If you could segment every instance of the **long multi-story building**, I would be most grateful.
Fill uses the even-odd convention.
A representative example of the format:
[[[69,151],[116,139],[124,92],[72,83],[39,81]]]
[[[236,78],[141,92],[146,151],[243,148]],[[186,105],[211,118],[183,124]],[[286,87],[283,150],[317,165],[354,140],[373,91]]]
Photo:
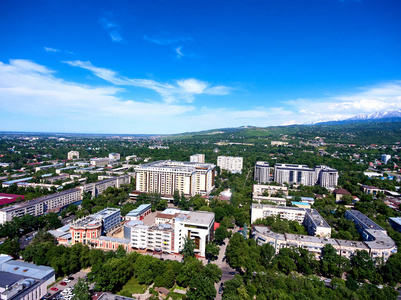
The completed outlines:
[[[286,164],[277,163],[274,168],[274,181],[281,184],[285,183],[292,184],[311,186],[318,184],[327,188],[333,188],[337,185],[338,179],[338,171],[332,168],[325,166],[316,166],[315,168],[311,168],[306,165]]]
[[[121,175],[123,176],[115,177],[91,183],[83,185],[85,186],[79,187],[81,188],[83,192],[90,192],[92,195],[92,197],[96,197],[100,194],[104,192],[108,187],[114,187],[118,188],[123,184],[130,184],[131,180],[131,179],[130,175]]]
[[[5,222],[10,221],[15,217],[20,217],[24,215],[29,214],[34,216],[38,216],[42,215],[47,212],[57,211],[66,206],[73,203],[81,200],[81,190],[74,188],[76,189],[71,189],[34,199],[23,203],[19,203],[11,206],[0,209],[0,224],[4,224]]]
[[[219,166],[222,170],[226,170],[231,172],[232,173],[240,173],[242,172],[243,164],[243,159],[242,157],[222,156],[218,156],[217,159],[217,166]]]
[[[337,254],[349,258],[351,258],[357,250],[361,251],[366,250],[373,259],[380,258],[386,261],[392,253],[397,253],[397,247],[394,241],[389,237],[384,229],[360,212],[355,210],[347,210],[345,216],[354,221],[359,232],[363,238],[364,242],[346,240],[334,239],[326,237],[309,236],[292,234],[279,234],[272,231],[267,227],[263,226],[253,226],[253,237],[260,245],[268,243],[275,247],[277,254],[281,248],[288,247],[301,247],[308,250],[319,258],[322,253],[322,249],[326,244],[330,244],[337,250]]]
[[[190,162],[205,163],[205,154],[195,154],[190,156]]]
[[[268,162],[262,161],[257,161],[255,165],[254,180],[258,182],[258,184],[266,183],[270,181],[270,169],[271,169]]]
[[[164,196],[172,197],[172,196],[176,190],[188,196],[193,196],[196,194],[208,194],[214,189],[214,171],[215,165],[207,163],[181,162],[166,160],[164,161],[158,161],[138,166],[135,167],[136,175],[136,190],[140,193],[159,193]]]
[[[318,236],[323,237],[331,237],[331,228],[323,218],[316,210],[312,209],[308,209],[295,207],[277,206],[273,205],[257,204],[252,204],[251,217],[251,223],[254,223],[257,219],[261,219],[272,216],[280,216],[280,218],[298,222],[299,224],[303,224],[307,230],[310,235]]]

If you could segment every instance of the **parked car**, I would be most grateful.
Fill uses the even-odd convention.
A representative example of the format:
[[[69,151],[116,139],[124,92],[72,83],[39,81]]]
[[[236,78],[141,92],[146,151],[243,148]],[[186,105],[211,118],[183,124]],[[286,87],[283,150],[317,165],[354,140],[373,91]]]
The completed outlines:
[[[221,294],[222,294],[224,288],[223,283],[221,283],[219,289],[218,293]]]
[[[327,283],[331,283],[331,279],[327,278],[329,279],[325,279],[324,282]]]
[[[65,286],[68,284],[65,282],[61,282],[60,285]]]
[[[51,290],[54,291],[58,291],[58,288],[54,287],[52,287]]]

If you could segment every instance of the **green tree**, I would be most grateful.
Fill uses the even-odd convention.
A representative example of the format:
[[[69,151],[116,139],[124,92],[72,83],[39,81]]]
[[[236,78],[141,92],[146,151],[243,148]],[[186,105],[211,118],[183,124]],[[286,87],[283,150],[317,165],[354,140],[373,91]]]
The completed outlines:
[[[186,295],[188,300],[197,300],[201,299],[208,300],[212,300],[215,298],[216,294],[216,290],[214,286],[213,281],[209,278],[202,276],[204,275],[199,275],[192,278],[189,284],[189,289]]]
[[[184,240],[184,245],[182,250],[182,254],[184,258],[184,259],[189,257],[193,257],[195,256],[194,252],[195,248],[195,244],[193,240],[187,237],[185,237]]]
[[[77,283],[74,286],[74,295],[72,299],[75,300],[90,300],[91,298],[89,290],[89,286],[83,278],[79,278]]]
[[[215,243],[211,242],[207,243],[205,248],[206,256],[212,258],[217,257],[219,255],[220,249]]]

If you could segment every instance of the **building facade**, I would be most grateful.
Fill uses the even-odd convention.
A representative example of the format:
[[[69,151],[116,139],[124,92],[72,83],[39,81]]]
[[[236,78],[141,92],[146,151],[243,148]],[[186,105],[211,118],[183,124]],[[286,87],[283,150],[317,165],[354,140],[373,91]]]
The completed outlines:
[[[205,154],[194,154],[196,155],[191,155],[190,158],[190,162],[205,163]]]
[[[268,162],[261,161],[257,161],[255,165],[254,178],[254,180],[258,182],[258,184],[266,183],[270,181],[270,169],[271,169]]]
[[[327,188],[334,188],[337,186],[338,178],[338,171],[332,168],[325,166],[317,166],[314,168],[310,168],[306,165],[286,164],[277,163],[274,168],[274,181],[281,184],[285,183],[292,184],[301,184],[307,186],[312,186],[318,184]]]
[[[57,211],[66,206],[73,203],[81,200],[81,190],[74,188],[57,193],[45,196],[32,200],[22,203],[20,203],[0,209],[0,224],[4,224],[5,222],[10,221],[15,217],[20,217],[24,215],[29,214],[34,216],[38,216],[42,215],[47,212]]]
[[[79,152],[77,151],[69,151],[67,155],[68,160],[73,160],[75,157],[75,159],[79,159]]]
[[[120,160],[120,153],[109,153],[109,160]]]
[[[243,159],[242,157],[222,156],[218,156],[217,159],[217,166],[219,166],[221,170],[226,170],[231,172],[232,173],[240,173],[242,172],[243,164]]]
[[[206,163],[180,162],[167,160],[165,161],[158,161],[135,167],[136,175],[136,190],[141,193],[159,193],[166,196],[172,197],[176,190],[188,196],[193,196],[196,194],[208,194],[214,189],[214,171],[215,165]]]

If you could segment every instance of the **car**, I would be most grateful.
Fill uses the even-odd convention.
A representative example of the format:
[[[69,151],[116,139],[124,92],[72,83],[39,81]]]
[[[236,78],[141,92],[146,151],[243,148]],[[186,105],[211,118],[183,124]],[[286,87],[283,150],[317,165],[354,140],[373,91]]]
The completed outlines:
[[[70,280],[74,280],[74,277],[70,276],[69,275],[68,280],[72,281]]]
[[[60,285],[65,286],[68,284],[65,282],[61,282]]]
[[[226,256],[223,256],[222,262],[223,261],[227,260],[226,259]]]
[[[327,283],[331,283],[331,279],[327,278],[329,279],[325,279],[324,282]]]
[[[66,283],[72,282],[71,281],[71,280],[67,278],[66,278],[62,281]]]
[[[383,289],[383,285],[377,285],[378,290],[379,289]]]
[[[52,287],[51,290],[54,291],[58,291],[58,288],[54,287]]]
[[[228,273],[231,275],[235,275],[237,273],[233,271],[232,271]]]

